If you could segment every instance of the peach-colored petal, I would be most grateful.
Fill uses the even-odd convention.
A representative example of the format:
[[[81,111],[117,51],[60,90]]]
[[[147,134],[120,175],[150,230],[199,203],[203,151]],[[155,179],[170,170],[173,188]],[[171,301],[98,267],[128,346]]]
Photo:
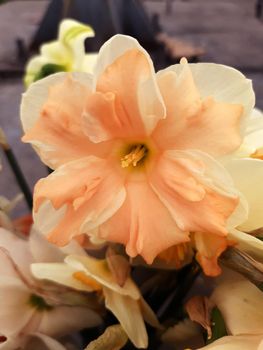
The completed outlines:
[[[83,132],[83,126],[82,115],[86,100],[91,92],[90,87],[77,79],[70,75],[64,75],[59,78],[57,83],[53,83],[50,87],[46,87],[48,94],[46,92],[46,99],[42,102],[35,120],[27,130],[22,140],[25,142],[31,142],[38,151],[43,162],[54,168],[67,162],[85,157],[91,154],[100,155],[104,155],[108,153],[109,148],[103,144],[99,146],[93,144]],[[24,109],[22,103],[22,115],[27,112],[27,95],[24,96]],[[28,89],[36,89],[35,84]],[[46,84],[42,80],[38,84]],[[25,93],[31,95],[30,92]]]
[[[145,180],[140,181],[129,181],[126,186],[127,196],[125,202],[115,215],[100,227],[100,236],[105,239],[125,244],[127,253],[132,257],[140,254],[148,263],[152,263],[153,259],[162,251],[167,248],[176,244],[185,242],[189,240],[187,233],[180,230],[165,207]]]
[[[39,181],[35,187],[34,208],[35,212],[41,211],[41,206],[46,204],[46,200],[50,200],[53,208],[59,210],[66,208],[54,223],[52,232],[44,232],[52,242],[62,246],[68,243],[72,237],[87,232],[91,229],[95,228],[114,214],[123,203],[125,196],[125,190],[122,184],[122,178],[111,168],[107,162],[101,159],[92,156],[72,162],[62,166],[46,178]],[[38,222],[42,218],[35,216],[37,226]],[[49,221],[49,217],[47,214],[45,221]],[[51,215],[50,220],[54,220]]]
[[[96,88],[96,92],[87,101],[85,112],[85,131],[93,142],[101,142],[116,137],[124,138],[125,137],[142,137],[151,133],[159,120],[165,118],[165,108],[159,91],[156,82],[152,63],[147,53],[138,45],[138,47],[130,48],[114,59],[98,76]],[[111,43],[112,49],[118,41],[118,37],[114,37]],[[99,55],[98,64],[100,64],[100,55],[105,54],[103,49]],[[127,41],[131,40],[128,37]]]
[[[202,99],[195,84],[190,68],[187,64],[183,64],[182,72],[179,76],[173,71],[166,71],[158,75],[158,81],[167,109],[167,119],[160,122],[153,136],[159,144],[171,149],[198,149],[206,152],[214,156],[224,155],[238,148],[241,143],[240,130],[240,119],[243,113],[243,109],[242,105],[219,102],[210,97]]]
[[[197,151],[164,151],[158,162],[154,170],[149,176],[152,187],[160,199],[168,209],[180,229],[186,231],[192,231],[211,232],[223,236],[227,234],[227,220],[234,211],[239,202],[238,196],[234,192],[232,183],[226,172],[217,162],[207,155]]]
[[[215,277],[221,273],[221,269],[219,266],[217,261],[222,252],[227,248],[228,243],[226,238],[217,235],[206,233],[196,232],[198,233],[194,233],[194,240],[197,251],[197,255],[196,256],[198,261],[202,267],[205,274],[209,276]]]

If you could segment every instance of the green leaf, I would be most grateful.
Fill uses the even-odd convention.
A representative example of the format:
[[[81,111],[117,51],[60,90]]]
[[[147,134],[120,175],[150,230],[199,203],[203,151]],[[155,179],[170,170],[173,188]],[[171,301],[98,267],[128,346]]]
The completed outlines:
[[[44,78],[55,73],[60,72],[66,71],[66,67],[62,65],[53,64],[49,63],[51,64],[46,64],[41,67],[41,69],[36,75],[34,79],[34,82]]]
[[[211,313],[211,325],[212,335],[210,339],[207,339],[207,344],[209,344],[222,337],[227,335],[227,333],[224,320],[221,313],[217,307],[214,307]]]

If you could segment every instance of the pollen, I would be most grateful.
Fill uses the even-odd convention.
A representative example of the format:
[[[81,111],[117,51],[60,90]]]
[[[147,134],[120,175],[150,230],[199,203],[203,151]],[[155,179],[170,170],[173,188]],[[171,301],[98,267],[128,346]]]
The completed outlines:
[[[148,151],[148,150],[146,146],[142,144],[140,144],[132,147],[130,152],[128,154],[121,158],[121,164],[122,168],[126,168],[130,166],[136,167],[140,161],[142,161],[145,157]]]

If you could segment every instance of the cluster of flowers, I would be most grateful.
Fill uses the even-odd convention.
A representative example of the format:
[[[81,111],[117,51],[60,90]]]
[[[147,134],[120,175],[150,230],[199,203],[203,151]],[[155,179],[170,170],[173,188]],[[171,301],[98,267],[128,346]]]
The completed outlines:
[[[261,113],[254,109],[255,99],[251,82],[235,69],[221,65],[206,63],[188,64],[186,60],[155,73],[151,58],[135,39],[120,34],[112,38],[102,46],[93,69],[94,55],[90,57],[84,52],[84,40],[93,34],[91,28],[71,20],[66,20],[61,23],[59,41],[42,46],[41,54],[29,63],[25,80],[29,86],[22,99],[21,118],[24,131],[23,141],[31,143],[43,162],[54,171],[35,185],[33,210],[34,224],[27,239],[21,237],[20,226],[10,221],[2,208],[0,243],[0,330],[1,338],[0,349],[73,349],[73,344],[79,349],[121,349],[128,340],[137,348],[148,348],[148,338],[145,322],[150,325],[151,333],[175,349],[240,349],[263,350],[263,295],[261,291],[263,280],[262,204],[263,200],[263,119]],[[203,273],[198,282],[207,287],[205,276],[213,277],[212,292],[207,296],[188,296],[184,301],[184,317],[178,318],[172,323],[159,321],[145,295],[146,286],[135,282],[137,265],[152,271],[173,271],[197,264],[201,266]],[[82,329],[100,326],[102,335],[88,344],[77,344],[79,337],[68,337]],[[243,263],[233,257],[230,265],[241,272],[247,262],[246,277],[222,267],[219,259],[236,251]],[[158,288],[158,281],[153,278],[151,288]],[[117,318],[110,320],[106,308]]]

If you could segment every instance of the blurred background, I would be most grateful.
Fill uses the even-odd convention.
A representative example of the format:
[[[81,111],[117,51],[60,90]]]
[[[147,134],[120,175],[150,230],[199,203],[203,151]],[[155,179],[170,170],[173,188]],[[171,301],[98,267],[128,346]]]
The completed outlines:
[[[24,66],[29,57],[37,52],[41,43],[52,40],[56,38],[59,21],[63,18],[73,18],[91,25],[95,30],[96,34],[95,38],[86,40],[86,50],[90,52],[96,52],[106,39],[117,33],[123,33],[136,37],[152,56],[156,69],[160,69],[168,65],[177,63],[182,56],[186,56],[190,62],[213,62],[233,66],[245,74],[248,78],[252,79],[257,98],[256,107],[263,109],[263,0],[63,0],[33,0],[19,1],[0,1],[0,126],[5,132],[8,142],[27,181],[31,190],[38,179],[47,175],[47,169],[41,163],[29,145],[22,144],[20,140],[22,134],[19,116],[19,107],[21,96],[24,90],[23,79]],[[3,168],[0,177],[0,194],[6,196],[10,199],[20,191],[13,173],[4,153],[0,152],[1,161]],[[26,202],[20,204],[15,214],[28,212]]]

